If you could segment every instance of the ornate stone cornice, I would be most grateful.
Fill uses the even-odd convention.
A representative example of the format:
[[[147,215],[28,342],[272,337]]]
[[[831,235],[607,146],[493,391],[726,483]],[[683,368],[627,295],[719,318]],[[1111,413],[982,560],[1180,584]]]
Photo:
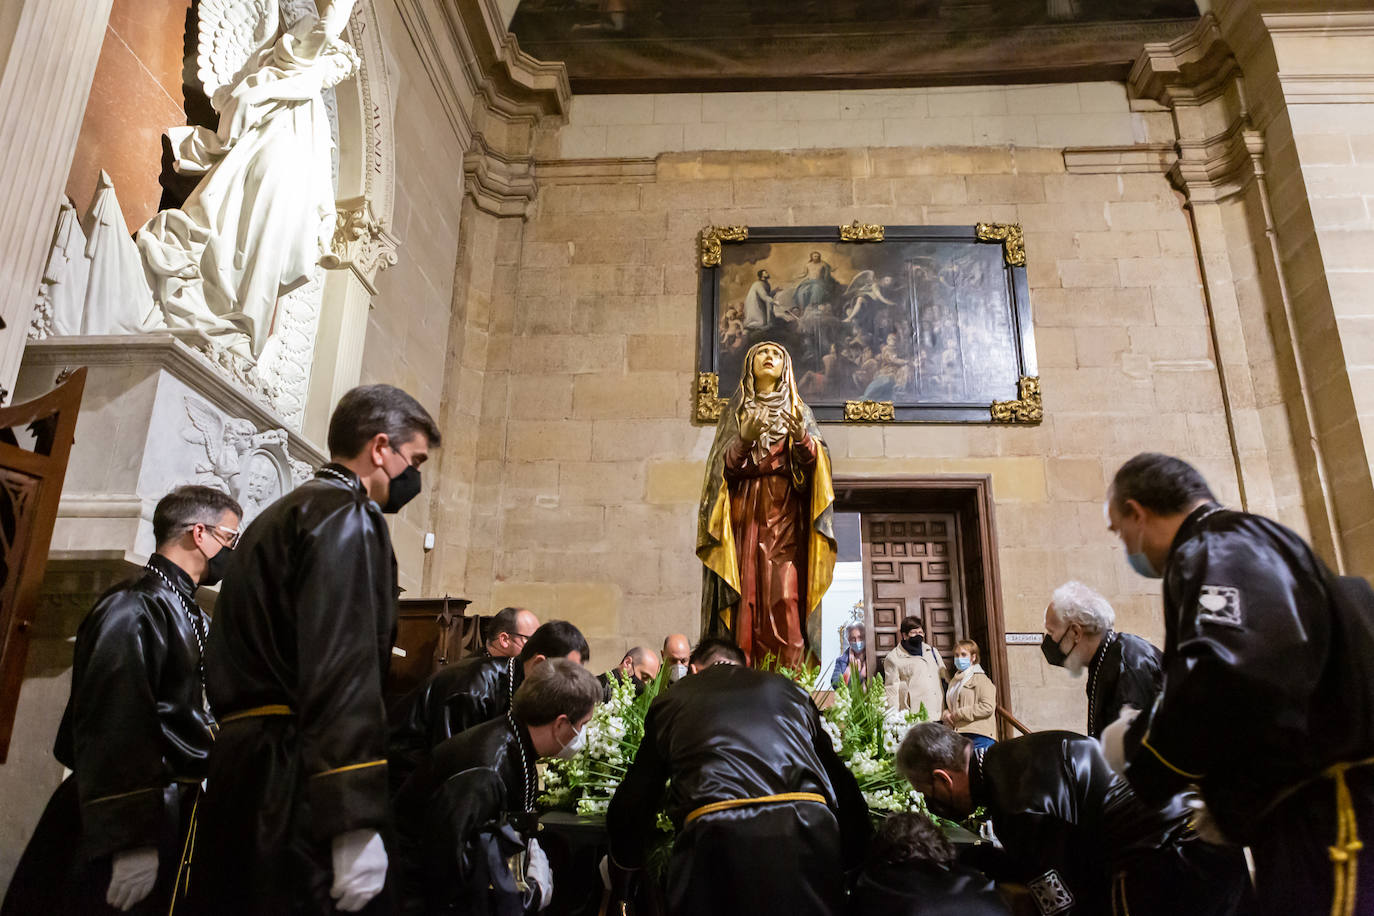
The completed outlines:
[[[1253,175],[1253,150],[1263,150],[1263,138],[1259,132],[1250,128],[1246,120],[1237,119],[1223,134],[1197,140],[1182,138],[1178,141],[1179,158],[1167,175],[1175,186],[1186,193],[1190,201],[1220,200],[1244,190]]]
[[[24,353],[24,365],[52,367],[147,364],[155,364],[167,370],[195,393],[235,416],[250,420],[260,429],[271,429],[286,425],[265,400],[246,387],[242,380],[233,377],[215,357],[213,342],[198,330],[178,330],[129,335],[65,336],[30,342]],[[327,456],[303,435],[292,432],[288,449],[291,458],[317,466],[326,462]]]
[[[455,5],[472,40],[469,70],[475,67],[474,80],[492,109],[508,117],[565,116],[571,100],[571,90],[566,68],[562,62],[544,62],[521,50],[517,39],[507,28],[497,0],[459,0]]]
[[[1171,182],[1186,194],[1191,203],[1221,200],[1245,190],[1253,176],[1253,147],[1263,148],[1262,136],[1255,130],[1240,83],[1241,72],[1232,48],[1223,37],[1216,17],[1209,12],[1200,19],[1195,29],[1172,42],[1146,44],[1132,71],[1128,86],[1132,96],[1153,100],[1173,111],[1178,138],[1175,148],[1177,157],[1167,171]]]
[[[1206,100],[1220,90],[1237,66],[1232,50],[1223,38],[1216,18],[1209,13],[1203,16],[1190,32],[1170,42],[1146,43],[1133,67],[1127,84],[1132,96],[1150,99],[1167,107],[1173,107],[1180,95],[1196,103]]]
[[[1108,147],[1077,147],[1065,148],[1063,155],[1066,172],[1076,174],[1167,173],[1179,158],[1173,144],[1140,144],[1130,146]]]
[[[376,294],[375,279],[378,272],[397,263],[399,241],[390,233],[388,225],[374,214],[370,201],[364,196],[337,201],[337,223],[330,254],[321,259],[322,265],[328,269],[350,268],[370,294]]]
[[[1345,11],[1324,10],[1313,12],[1261,12],[1263,23],[1273,33],[1314,33],[1325,36],[1332,35],[1356,37],[1374,37],[1374,8]]]
[[[461,146],[468,146],[478,119],[473,100],[481,100],[490,111],[508,119],[527,119],[533,122],[546,116],[564,117],[572,96],[564,64],[539,61],[523,51],[505,25],[495,0],[397,0],[398,10]]]
[[[653,179],[657,174],[657,161],[653,158],[588,158],[584,159],[540,159],[536,170],[541,178],[555,180],[561,184],[590,183],[602,184],[613,182],[641,183],[647,179]]]
[[[532,157],[510,157],[490,148],[482,134],[475,134],[463,161],[465,190],[479,209],[500,217],[525,217],[537,196],[537,184],[534,173],[534,161]]]

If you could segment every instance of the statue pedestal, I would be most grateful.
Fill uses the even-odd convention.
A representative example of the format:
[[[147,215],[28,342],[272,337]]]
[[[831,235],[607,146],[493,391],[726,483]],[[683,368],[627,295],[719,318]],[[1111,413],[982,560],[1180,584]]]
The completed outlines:
[[[69,637],[97,594],[144,562],[154,549],[152,514],[157,501],[175,486],[192,483],[208,485],[232,494],[245,509],[244,523],[327,460],[316,446],[295,433],[243,384],[230,380],[203,350],[209,341],[197,331],[176,331],[124,336],[71,336],[29,342],[15,387],[18,400],[49,390],[63,370],[87,366],[88,376],[53,538],[41,609],[35,622],[44,635]]]
[[[73,636],[100,593],[136,571],[153,551],[152,516],[157,501],[177,484],[204,483],[232,493],[250,517],[326,460],[317,447],[287,427],[251,390],[251,380],[235,381],[207,354],[215,352],[200,332],[179,331],[127,336],[56,337],[27,343],[14,394],[20,402],[51,389],[63,370],[86,366],[88,375],[32,635],[8,764],[0,768],[0,803],[9,815],[0,824],[0,848],[14,851],[10,858],[0,858],[0,887],[8,881],[10,869],[48,797],[64,775],[50,750],[69,693]],[[207,605],[214,600],[210,590],[201,589],[197,596]]]

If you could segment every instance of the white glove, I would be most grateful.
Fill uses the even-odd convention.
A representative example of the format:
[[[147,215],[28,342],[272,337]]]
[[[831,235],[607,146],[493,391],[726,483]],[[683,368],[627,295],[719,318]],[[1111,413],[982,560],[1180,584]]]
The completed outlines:
[[[367,829],[360,829],[347,832],[334,837],[332,842],[333,882],[330,893],[338,909],[345,912],[358,912],[383,889],[389,859],[378,831]]]
[[[537,886],[540,894],[540,899],[537,909],[542,910],[548,907],[551,903],[553,891],[553,883],[551,870],[547,857],[535,839],[528,841],[527,852],[526,879]]]
[[[1139,714],[1139,710],[1127,704],[1122,710],[1118,719],[1104,728],[1100,740],[1104,756],[1112,769],[1118,773],[1124,773],[1125,762],[1124,740],[1127,730]]]
[[[153,888],[157,877],[159,861],[157,847],[148,846],[121,851],[114,854],[112,861],[112,874],[106,898],[107,904],[121,911],[127,911],[146,898]]]

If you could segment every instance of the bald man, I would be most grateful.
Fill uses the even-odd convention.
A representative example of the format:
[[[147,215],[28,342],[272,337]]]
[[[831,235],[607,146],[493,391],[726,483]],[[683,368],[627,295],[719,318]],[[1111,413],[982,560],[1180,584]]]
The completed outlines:
[[[538,628],[540,623],[536,615],[526,608],[506,607],[493,616],[487,625],[485,647],[487,655],[494,658],[508,658],[517,657],[523,649],[526,642]]]
[[[627,652],[618,666],[596,677],[603,689],[604,702],[609,702],[616,684],[623,684],[627,678],[633,682],[636,695],[642,694],[646,684],[657,677],[661,667],[660,658],[652,649],[645,647],[634,647]]]
[[[664,641],[662,653],[662,663],[670,667],[669,682],[675,682],[688,673],[687,668],[691,651],[691,647],[686,634],[669,634]]]

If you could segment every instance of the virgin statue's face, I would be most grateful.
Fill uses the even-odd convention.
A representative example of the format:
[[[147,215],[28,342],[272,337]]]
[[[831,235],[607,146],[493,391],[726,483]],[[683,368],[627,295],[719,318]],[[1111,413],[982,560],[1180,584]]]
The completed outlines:
[[[783,372],[784,360],[783,351],[778,347],[771,345],[761,347],[753,356],[752,370],[756,386],[765,379],[775,383],[780,379]]]

